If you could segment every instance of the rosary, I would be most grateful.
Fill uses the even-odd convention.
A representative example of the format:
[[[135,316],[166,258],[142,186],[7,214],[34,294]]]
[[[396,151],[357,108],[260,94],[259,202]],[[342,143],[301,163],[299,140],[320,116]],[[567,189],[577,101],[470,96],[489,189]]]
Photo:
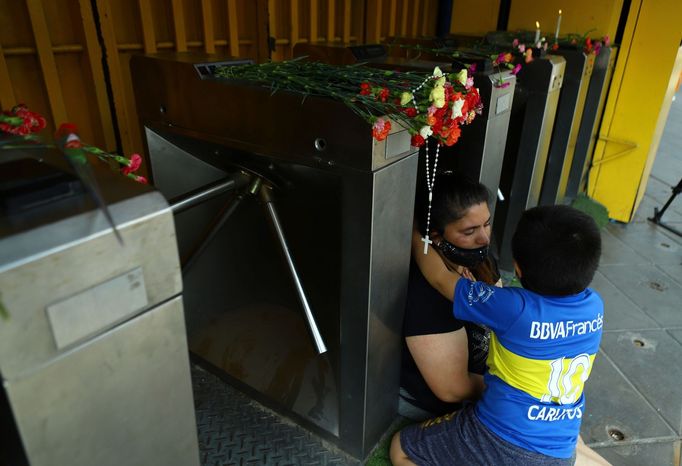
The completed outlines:
[[[436,147],[436,151],[434,159],[433,171],[430,174],[429,159],[429,154],[428,139],[425,143],[425,153],[426,173],[427,185],[429,194],[428,197],[428,205],[425,235],[421,240],[424,244],[424,255],[428,254],[428,246],[433,243],[429,236],[430,221],[433,191],[440,147],[440,141]],[[429,79],[435,79],[435,76],[429,76],[417,87],[412,90],[412,99],[415,110],[419,113],[414,94],[424,86]]]
[[[421,240],[424,244],[424,254],[428,254],[428,246],[434,242],[429,237],[430,220],[433,192],[435,181],[436,170],[438,162],[440,143],[437,143],[433,169],[430,175],[429,162],[429,154],[428,141],[425,145],[426,179],[427,177],[428,199],[428,205],[425,235]]]

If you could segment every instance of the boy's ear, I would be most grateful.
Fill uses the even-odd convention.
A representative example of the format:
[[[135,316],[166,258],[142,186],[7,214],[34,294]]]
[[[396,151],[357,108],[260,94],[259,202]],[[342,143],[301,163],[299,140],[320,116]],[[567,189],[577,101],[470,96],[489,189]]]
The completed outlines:
[[[514,269],[516,274],[519,279],[522,277],[522,272],[519,266],[516,261],[513,261]]]

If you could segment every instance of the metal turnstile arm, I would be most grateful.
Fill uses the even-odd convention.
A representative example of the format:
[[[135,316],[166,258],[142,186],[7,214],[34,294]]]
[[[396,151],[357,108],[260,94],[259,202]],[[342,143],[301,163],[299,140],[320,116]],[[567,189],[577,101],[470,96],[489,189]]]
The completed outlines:
[[[229,178],[220,180],[206,187],[203,187],[179,198],[174,199],[170,201],[170,206],[173,213],[176,214],[207,201],[223,193],[239,188],[247,183],[249,179],[248,175],[241,173],[233,176]],[[200,242],[194,249],[188,258],[182,261],[182,272],[185,276],[191,267],[205,250],[225,223],[234,212],[241,202],[244,196],[243,193],[238,193],[221,212],[209,229],[203,236]]]
[[[272,188],[266,184],[263,184],[260,190],[261,197],[265,204],[273,224],[293,280],[300,301],[304,309],[304,313],[309,327],[316,350],[320,354],[325,353],[327,349],[320,333],[316,322],[311,310],[300,279],[296,270],[294,262],[281,226],[270,192]]]

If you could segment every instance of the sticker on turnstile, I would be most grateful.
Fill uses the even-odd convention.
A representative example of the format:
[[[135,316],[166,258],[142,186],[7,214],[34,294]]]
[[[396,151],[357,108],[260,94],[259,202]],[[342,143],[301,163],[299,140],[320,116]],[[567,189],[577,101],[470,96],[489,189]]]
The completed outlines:
[[[48,305],[46,310],[57,348],[60,349],[94,335],[116,323],[122,321],[148,305],[148,301],[142,268],[139,267],[56,303]]]
[[[496,115],[502,113],[510,108],[512,92],[509,92],[497,98],[496,107],[496,112],[495,110]]]

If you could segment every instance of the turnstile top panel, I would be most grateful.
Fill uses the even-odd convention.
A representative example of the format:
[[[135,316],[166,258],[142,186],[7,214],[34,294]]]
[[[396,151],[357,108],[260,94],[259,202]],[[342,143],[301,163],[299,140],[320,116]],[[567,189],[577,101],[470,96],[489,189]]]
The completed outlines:
[[[144,126],[160,125],[177,134],[224,145],[232,149],[313,166],[327,167],[337,165],[363,170],[374,171],[414,153],[417,149],[411,148],[409,131],[394,123],[388,137],[382,141],[375,141],[371,133],[371,125],[341,102],[327,98],[301,95],[284,91],[273,92],[266,85],[200,76],[194,65],[200,62],[206,64],[205,56],[170,52],[132,57],[131,65],[138,112]],[[225,62],[225,57],[214,57],[212,61]]]

